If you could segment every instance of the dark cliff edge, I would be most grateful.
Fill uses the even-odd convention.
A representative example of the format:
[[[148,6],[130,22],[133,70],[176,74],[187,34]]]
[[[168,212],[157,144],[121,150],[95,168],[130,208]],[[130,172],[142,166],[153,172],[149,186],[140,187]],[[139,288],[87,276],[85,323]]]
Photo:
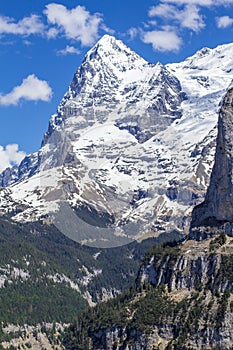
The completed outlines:
[[[217,143],[216,149],[215,160],[211,176],[210,183],[204,202],[195,207],[192,213],[191,232],[191,237],[200,240],[212,235],[220,230],[224,230],[226,234],[233,236],[233,155],[233,88],[230,88],[224,98],[219,115]]]

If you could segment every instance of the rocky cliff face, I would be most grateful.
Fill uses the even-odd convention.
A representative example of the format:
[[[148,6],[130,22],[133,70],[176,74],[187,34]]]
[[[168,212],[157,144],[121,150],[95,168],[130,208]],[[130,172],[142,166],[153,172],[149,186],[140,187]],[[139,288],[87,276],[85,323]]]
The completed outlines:
[[[192,290],[205,288],[205,286],[212,290],[217,290],[223,293],[227,288],[233,293],[232,279],[229,274],[225,275],[224,272],[227,264],[229,271],[232,269],[232,261],[231,250],[233,250],[233,246],[228,238],[228,244],[224,245],[224,249],[215,250],[215,255],[211,250],[211,241],[204,241],[202,245],[201,245],[194,241],[189,241],[180,249],[173,249],[172,254],[166,253],[165,249],[164,252],[155,254],[148,263],[141,268],[139,275],[139,279],[140,283],[147,282],[156,287],[167,285],[169,291],[176,291],[184,289]]]
[[[209,187],[206,196],[205,201],[194,209],[192,216],[192,227],[205,226],[218,226],[226,222],[233,223],[233,152],[232,142],[233,134],[233,89],[230,89],[227,93],[223,100],[222,106],[220,111],[218,123],[218,131],[215,161],[213,168]]]
[[[189,240],[175,247],[167,246],[156,248],[148,254],[139,272],[136,288],[124,293],[107,304],[98,306],[93,310],[88,312],[80,321],[74,333],[70,332],[64,342],[65,348],[69,349],[72,344],[81,347],[85,343],[86,349],[111,350],[150,350],[155,349],[164,350],[203,349],[210,350],[215,348],[225,350],[233,349],[233,310],[232,303],[233,281],[232,274],[233,258],[232,254],[233,248],[233,241],[222,232],[219,236],[198,242],[198,241]]]

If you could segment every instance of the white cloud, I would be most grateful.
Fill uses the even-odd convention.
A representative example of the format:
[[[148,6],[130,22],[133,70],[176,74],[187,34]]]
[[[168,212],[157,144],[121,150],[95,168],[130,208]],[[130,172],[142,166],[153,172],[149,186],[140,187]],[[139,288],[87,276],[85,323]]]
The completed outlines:
[[[107,26],[102,22],[100,26],[101,28],[104,32],[109,34],[110,35],[114,35],[115,34],[115,30],[112,29]]]
[[[151,7],[148,13],[149,17],[155,17],[155,16],[167,18],[169,19],[174,17],[174,13],[176,17],[177,9],[175,6],[168,4],[159,4],[159,5]]]
[[[221,17],[217,17],[216,20],[218,29],[219,28],[226,28],[232,25],[233,25],[233,18],[232,18],[228,16],[223,16]]]
[[[190,29],[196,32],[197,32],[204,28],[205,26],[205,24],[203,18],[204,17],[199,14],[199,10],[196,6],[192,5],[189,5],[185,7],[185,8],[181,13],[180,21],[181,27]]]
[[[43,23],[41,21],[39,16],[35,15],[31,15],[30,17],[26,17],[21,20],[17,22],[12,18],[8,17],[5,17],[0,15],[0,34],[11,34],[27,36],[34,34],[40,34],[44,32],[45,27]]]
[[[99,30],[112,34],[115,32],[104,24],[102,14],[96,13],[91,14],[85,7],[79,5],[71,9],[66,8],[63,4],[49,3],[43,12],[47,19],[47,24],[43,23],[42,19],[40,16],[33,14],[18,21],[14,18],[0,15],[0,34],[8,34],[25,36],[34,35],[38,35],[52,39],[56,38],[60,34],[64,34],[66,38],[78,41],[84,46],[90,46],[99,38]]]
[[[212,5],[213,1],[214,0],[161,0],[161,2],[169,3],[173,3],[177,5],[182,5],[186,4],[193,5],[208,6]]]
[[[127,32],[130,37],[131,41],[132,40],[138,35],[139,30],[137,28],[133,27],[132,27],[127,31],[129,32]]]
[[[48,83],[47,82],[43,80],[39,80],[33,73],[32,75],[30,75],[22,81],[21,85],[14,87],[10,93],[3,95],[5,94],[0,94],[0,105],[17,105],[20,101],[22,99],[32,101],[36,101],[40,100],[45,101],[50,101],[50,100],[52,96],[52,90]]]
[[[93,15],[82,6],[78,6],[70,10],[64,6],[60,4],[51,3],[46,6],[44,13],[47,17],[48,22],[53,25],[62,32],[64,32],[67,39],[73,39],[77,41],[80,41],[83,46],[88,46],[93,44],[98,37],[99,28],[102,22],[102,16],[98,13],[94,13]]]
[[[184,30],[191,32],[199,33],[208,23],[203,11],[205,7],[211,10],[216,9],[216,7],[233,5],[233,0],[158,0],[155,5],[150,8],[148,12],[147,28],[144,24],[144,29],[142,39],[145,43],[149,43],[153,45],[154,50],[165,51],[179,50],[182,44],[182,40],[181,38],[184,33]],[[217,27],[220,28],[224,28],[233,25],[233,18],[228,16],[216,17]],[[156,22],[153,23],[154,18]]]
[[[32,44],[32,42],[28,40],[23,40],[24,45],[29,46],[33,45]]]
[[[57,37],[59,33],[59,30],[57,28],[53,27],[51,28],[50,28],[47,30],[46,35],[48,39],[53,39]]]
[[[10,144],[6,146],[5,149],[1,146],[0,147],[0,172],[1,172],[8,167],[9,167],[16,164],[18,165],[26,155],[26,153],[22,151],[19,151],[19,146],[16,144]]]
[[[73,46],[71,46],[67,45],[64,49],[58,50],[57,53],[59,55],[63,55],[74,54],[78,55],[82,52]]]
[[[173,31],[166,29],[168,30],[156,30],[152,31],[144,32],[142,36],[142,41],[145,43],[152,44],[153,49],[159,51],[176,51],[180,49],[182,42],[181,38]]]
[[[175,6],[170,4],[163,3],[165,4],[160,4],[157,6],[153,6],[149,11],[149,17],[159,17],[165,20],[173,21],[178,22],[181,27],[186,28],[187,28],[196,32],[197,32],[205,26],[205,24],[203,20],[203,17],[199,14],[199,10],[196,6],[192,5],[186,5],[183,9],[179,9]]]

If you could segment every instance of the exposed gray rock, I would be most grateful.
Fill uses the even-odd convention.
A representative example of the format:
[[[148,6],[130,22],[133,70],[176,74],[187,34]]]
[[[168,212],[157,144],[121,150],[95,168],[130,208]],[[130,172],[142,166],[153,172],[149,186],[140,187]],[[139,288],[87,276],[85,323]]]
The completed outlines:
[[[204,226],[222,226],[225,222],[233,223],[233,89],[231,88],[227,93],[223,101],[219,116],[218,125],[218,131],[215,161],[213,168],[209,187],[207,191],[206,197],[204,202],[194,208],[192,215],[192,221],[191,226],[194,228]]]
[[[10,168],[10,167],[4,170],[0,175],[0,186],[2,187],[6,187],[19,181],[23,181],[25,179],[34,175],[38,170],[38,169],[40,162],[40,157],[39,153],[32,153],[24,158],[19,165],[20,166],[14,166]]]
[[[202,288],[206,286],[214,291],[216,289],[223,292],[228,288],[233,294],[233,285],[231,279],[229,279],[224,274],[224,266],[228,260],[228,256],[226,255],[208,253],[208,248],[200,254],[191,255],[189,250],[187,255],[182,254],[176,256],[167,254],[160,258],[155,255],[147,265],[142,265],[138,276],[137,283],[140,284],[146,282],[151,284],[156,287],[163,285],[167,285],[170,291],[182,289],[186,289],[190,290]]]

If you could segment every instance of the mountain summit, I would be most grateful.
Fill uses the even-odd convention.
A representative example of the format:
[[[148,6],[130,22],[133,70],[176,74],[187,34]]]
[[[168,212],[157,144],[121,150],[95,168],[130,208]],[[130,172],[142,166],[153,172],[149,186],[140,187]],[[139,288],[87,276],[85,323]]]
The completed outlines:
[[[131,63],[135,62],[139,63],[139,61],[142,63],[147,64],[147,62],[137,54],[128,47],[121,41],[112,36],[106,34],[97,42],[91,50],[89,50],[84,59],[84,61],[92,60],[97,58],[102,59],[106,63],[114,65],[120,67],[120,65],[128,66]]]
[[[0,208],[3,213],[9,213],[16,221],[34,221],[43,218],[56,224],[60,230],[74,240],[91,245],[102,246],[112,246],[124,244],[134,240],[173,231],[188,232],[192,207],[203,200],[207,188],[214,159],[216,132],[216,127],[220,103],[233,77],[230,58],[233,54],[233,44],[224,45],[212,50],[203,49],[183,62],[166,66],[148,63],[119,40],[106,34],[86,55],[81,65],[75,73],[72,81],[55,114],[51,116],[48,129],[44,136],[41,149],[37,153],[27,156],[18,167],[5,170],[1,176],[1,181]]]

